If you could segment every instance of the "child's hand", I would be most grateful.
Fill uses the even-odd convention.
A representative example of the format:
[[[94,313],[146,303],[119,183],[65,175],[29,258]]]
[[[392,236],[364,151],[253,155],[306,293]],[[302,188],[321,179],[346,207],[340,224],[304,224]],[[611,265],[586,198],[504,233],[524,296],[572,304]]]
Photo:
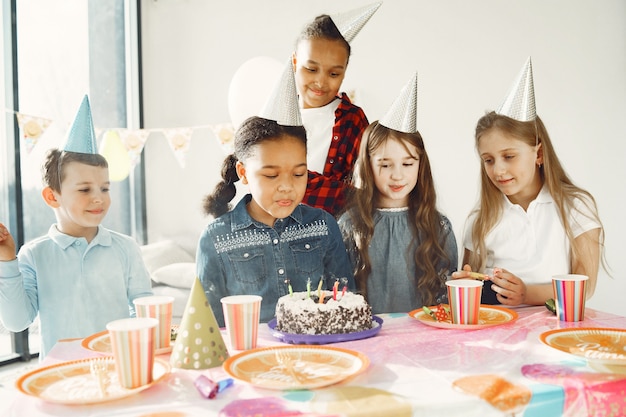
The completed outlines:
[[[527,293],[527,289],[523,280],[504,269],[498,268],[494,268],[491,280],[493,283],[492,288],[497,294],[497,299],[501,304],[514,306],[524,304]]]
[[[466,264],[461,271],[456,271],[451,274],[452,279],[475,279],[485,281],[490,279],[490,276],[488,275],[476,272],[472,272],[470,265]]]
[[[12,260],[16,258],[15,253],[15,243],[13,238],[4,224],[0,223],[0,261],[8,261]]]

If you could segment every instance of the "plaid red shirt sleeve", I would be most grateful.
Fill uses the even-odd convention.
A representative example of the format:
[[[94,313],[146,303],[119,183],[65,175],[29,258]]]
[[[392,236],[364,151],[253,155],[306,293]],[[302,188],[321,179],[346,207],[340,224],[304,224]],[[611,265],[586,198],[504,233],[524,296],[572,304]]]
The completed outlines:
[[[333,134],[323,174],[317,172],[309,171],[307,188],[303,203],[315,207],[324,209],[333,215],[338,214],[345,204],[345,192],[352,178],[353,168],[358,155],[362,132],[367,127],[369,123],[365,114],[361,108],[351,103],[347,95],[342,92],[340,104],[335,112],[335,122],[333,128]]]

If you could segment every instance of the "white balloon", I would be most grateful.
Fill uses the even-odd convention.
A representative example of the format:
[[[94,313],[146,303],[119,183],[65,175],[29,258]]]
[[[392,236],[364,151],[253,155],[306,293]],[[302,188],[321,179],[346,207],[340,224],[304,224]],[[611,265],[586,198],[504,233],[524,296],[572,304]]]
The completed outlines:
[[[228,107],[232,125],[236,129],[247,118],[258,114],[263,107],[267,99],[271,94],[275,85],[279,80],[284,68],[284,64],[273,58],[263,56],[259,56],[250,59],[242,64],[235,73],[230,83],[228,95]]]

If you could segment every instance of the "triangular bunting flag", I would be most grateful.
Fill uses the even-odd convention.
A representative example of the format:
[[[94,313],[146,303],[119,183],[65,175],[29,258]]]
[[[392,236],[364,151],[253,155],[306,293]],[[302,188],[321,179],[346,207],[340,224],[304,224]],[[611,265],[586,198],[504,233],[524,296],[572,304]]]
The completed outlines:
[[[150,132],[142,129],[134,130],[125,129],[120,131],[120,135],[123,143],[129,154],[131,161],[131,167],[135,167],[139,162],[142,152]]]
[[[22,137],[25,143],[27,154],[29,154],[37,143],[39,139],[45,132],[51,123],[51,120],[39,117],[24,114],[17,112],[15,112],[18,121],[18,125],[22,132]]]
[[[186,154],[189,149],[191,137],[194,129],[185,127],[186,128],[163,129],[163,133],[167,139],[170,146],[181,167],[184,168],[186,164]]]
[[[226,155],[231,155],[234,151],[234,129],[232,124],[218,124],[211,127],[215,136]]]

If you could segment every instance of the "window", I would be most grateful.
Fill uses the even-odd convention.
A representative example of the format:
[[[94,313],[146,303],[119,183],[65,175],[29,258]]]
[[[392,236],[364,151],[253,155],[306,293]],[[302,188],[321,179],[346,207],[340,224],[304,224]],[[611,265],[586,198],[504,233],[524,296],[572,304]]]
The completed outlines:
[[[140,127],[138,116],[139,101],[137,59],[137,15],[136,4],[129,0],[96,1],[70,0],[16,0],[4,2],[1,17],[4,30],[2,37],[4,60],[2,93],[6,117],[2,120],[2,143],[0,147],[0,221],[7,224],[14,234],[18,246],[46,233],[55,220],[53,212],[46,206],[41,197],[40,165],[48,148],[63,146],[67,128],[73,120],[83,95],[88,93],[97,135],[102,133],[101,129],[121,127]],[[143,207],[143,168],[140,162],[126,180],[112,183],[111,190],[112,205],[102,225],[116,231],[135,236],[139,243],[144,243],[145,219]],[[31,327],[35,332],[25,345],[11,336],[0,326],[0,361],[17,356],[27,357],[37,350],[39,344],[36,323]],[[43,133],[37,138],[26,140],[16,121],[18,115],[24,120],[35,120]],[[15,14],[15,25],[12,30],[11,13]]]

